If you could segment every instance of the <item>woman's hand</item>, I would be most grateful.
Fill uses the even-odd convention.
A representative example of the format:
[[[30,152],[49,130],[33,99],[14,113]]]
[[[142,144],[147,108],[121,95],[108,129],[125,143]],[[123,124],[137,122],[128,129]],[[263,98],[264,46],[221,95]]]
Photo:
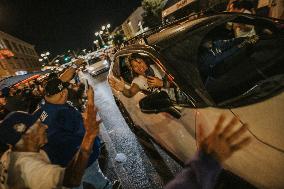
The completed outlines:
[[[163,80],[160,79],[156,77],[149,76],[148,78],[147,76],[147,82],[150,88],[151,87],[163,87]]]
[[[123,91],[125,86],[125,82],[121,79],[121,80],[115,78],[111,76],[108,78],[108,81],[111,87],[118,91],[122,92]]]

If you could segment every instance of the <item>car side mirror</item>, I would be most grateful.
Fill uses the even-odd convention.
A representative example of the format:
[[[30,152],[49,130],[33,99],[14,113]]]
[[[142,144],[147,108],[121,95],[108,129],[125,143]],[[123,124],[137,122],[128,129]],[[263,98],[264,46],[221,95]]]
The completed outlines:
[[[145,113],[152,114],[150,113],[155,113],[166,112],[178,119],[181,117],[181,114],[179,110],[175,108],[171,100],[168,95],[165,91],[160,91],[162,92],[155,92],[145,97],[139,101],[139,105],[142,112]]]

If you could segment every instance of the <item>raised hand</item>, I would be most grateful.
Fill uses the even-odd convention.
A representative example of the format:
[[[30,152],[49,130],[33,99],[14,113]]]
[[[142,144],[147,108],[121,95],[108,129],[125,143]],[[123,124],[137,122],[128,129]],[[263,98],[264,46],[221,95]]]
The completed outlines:
[[[87,135],[92,138],[94,138],[98,135],[99,131],[99,124],[102,122],[99,120],[97,120],[97,108],[95,107],[94,100],[94,92],[92,87],[90,85],[89,88],[87,91],[87,98],[88,100],[86,109],[83,117],[85,130],[86,130],[86,135]]]
[[[124,90],[125,84],[124,80],[121,78],[121,80],[115,78],[111,76],[108,78],[108,81],[111,87],[118,91],[122,92]]]
[[[77,59],[74,63],[79,67],[85,63],[84,59],[78,58],[80,59]]]
[[[235,117],[226,125],[224,129],[222,129],[224,124],[225,116],[221,115],[213,131],[206,137],[203,136],[203,132],[202,125],[199,125],[200,131],[200,138],[199,145],[206,153],[210,154],[221,163],[225,161],[227,159],[235,152],[241,149],[246,146],[251,142],[251,138],[249,137],[243,137],[244,134],[247,130],[247,124],[242,125],[238,130],[234,131],[233,132],[233,128],[237,125],[238,121]]]
[[[147,76],[147,82],[150,88],[151,87],[163,87],[163,81],[160,79],[156,77],[149,76],[148,78]]]

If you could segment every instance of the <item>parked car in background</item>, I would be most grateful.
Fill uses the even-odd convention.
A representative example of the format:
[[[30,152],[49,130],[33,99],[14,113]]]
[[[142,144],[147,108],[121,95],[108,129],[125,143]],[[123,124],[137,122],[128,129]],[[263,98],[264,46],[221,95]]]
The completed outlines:
[[[113,63],[108,77],[123,78],[129,88],[134,77],[132,71],[129,67],[128,57],[135,52],[153,61],[170,80],[175,89],[177,101],[166,107],[160,108],[161,98],[157,102],[151,98],[147,98],[149,94],[142,91],[131,98],[125,97],[122,93],[112,89],[114,96],[123,112],[128,116],[127,120],[132,120],[135,125],[143,130],[159,144],[181,161],[185,162],[194,155],[197,147],[198,134],[200,130],[199,125],[203,126],[206,133],[210,133],[220,114],[225,114],[228,120],[233,117],[238,117],[240,124],[249,123],[247,135],[253,139],[252,143],[245,149],[237,153],[226,162],[225,168],[259,188],[284,188],[284,97],[284,36],[283,21],[260,17],[254,15],[231,13],[224,13],[215,15],[201,17],[193,20],[185,19],[164,27],[140,39],[146,44],[135,44],[126,46],[115,54]],[[255,35],[242,38],[235,38],[232,26],[241,24],[253,27],[255,31]],[[151,103],[152,108],[142,109],[141,100]]]
[[[109,70],[110,64],[110,60],[104,55],[100,55],[102,56],[97,56],[93,57],[87,61],[88,65],[87,64],[86,69],[92,76],[96,76]]]

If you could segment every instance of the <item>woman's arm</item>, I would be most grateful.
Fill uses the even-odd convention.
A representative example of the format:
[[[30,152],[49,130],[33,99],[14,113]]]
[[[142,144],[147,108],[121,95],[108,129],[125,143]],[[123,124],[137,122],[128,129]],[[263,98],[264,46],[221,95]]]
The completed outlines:
[[[122,92],[124,96],[128,97],[129,98],[133,97],[135,95],[140,91],[141,91],[141,90],[137,84],[133,83],[132,84],[130,88],[128,90],[125,86],[125,81],[124,83],[123,79],[120,80],[113,77],[109,77],[108,80],[111,87],[118,91]]]

